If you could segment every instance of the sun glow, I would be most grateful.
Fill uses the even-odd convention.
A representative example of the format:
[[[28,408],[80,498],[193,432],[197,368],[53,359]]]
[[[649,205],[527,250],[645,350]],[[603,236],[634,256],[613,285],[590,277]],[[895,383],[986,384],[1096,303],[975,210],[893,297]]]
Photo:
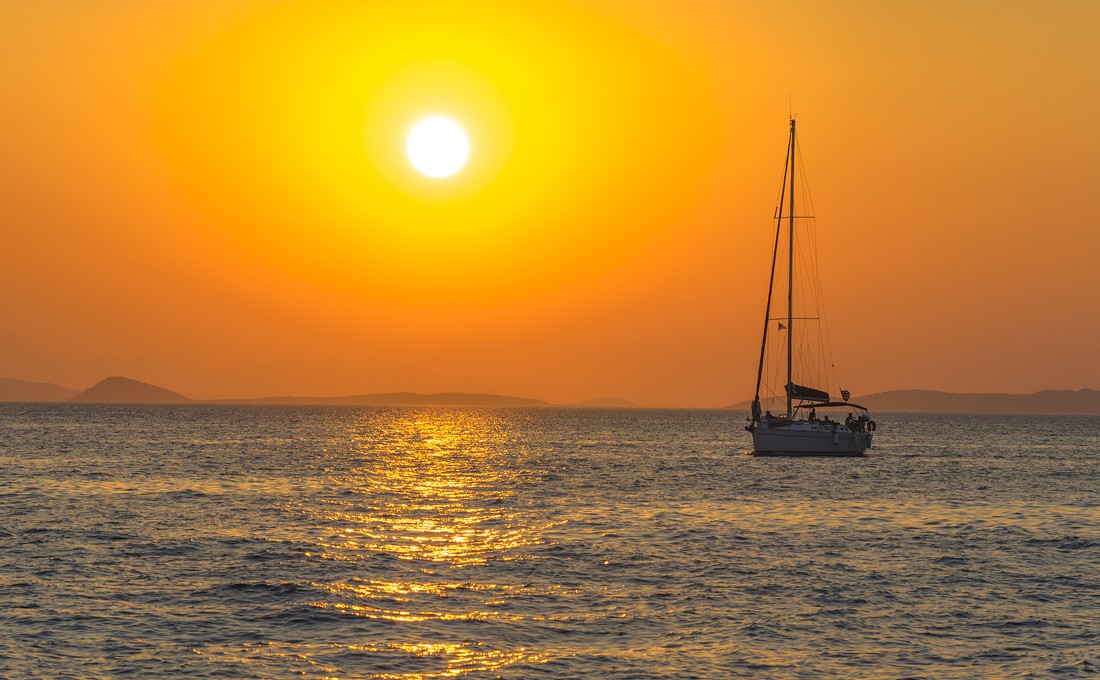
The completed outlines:
[[[421,322],[453,314],[462,319],[473,308],[504,310],[533,294],[570,295],[614,266],[640,261],[699,189],[715,150],[707,107],[694,106],[691,126],[677,124],[681,104],[700,100],[696,81],[671,54],[634,33],[563,5],[561,11],[535,13],[507,4],[439,5],[443,14],[427,22],[420,11],[401,3],[326,3],[288,2],[226,27],[177,60],[162,80],[155,118],[157,143],[188,200],[210,218],[207,233],[241,259],[276,277],[287,276],[321,287],[333,305],[370,303]],[[287,52],[285,36],[309,35],[308,50]],[[436,125],[446,133],[439,144],[419,137]],[[577,35],[575,45],[564,50],[554,36]],[[633,72],[653,74],[641,79],[619,77]]]
[[[406,151],[410,162],[421,173],[430,177],[439,178],[449,177],[463,168],[469,156],[470,147],[468,138],[463,128],[457,122],[445,117],[437,116],[421,120],[411,130],[406,141]]]

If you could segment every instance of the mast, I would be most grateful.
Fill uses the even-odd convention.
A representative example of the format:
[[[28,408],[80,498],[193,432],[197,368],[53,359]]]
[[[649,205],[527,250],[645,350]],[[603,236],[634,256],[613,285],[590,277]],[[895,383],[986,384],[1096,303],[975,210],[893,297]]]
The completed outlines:
[[[762,340],[752,414],[752,422],[758,422],[760,415],[760,388],[762,381],[762,374],[767,343],[768,327],[770,320],[770,312],[773,295],[778,248],[781,234],[783,201],[786,188],[786,178],[791,156],[789,147],[788,152],[785,156],[785,166],[783,176],[784,180],[781,184],[781,191],[777,208],[777,220],[775,241],[773,247],[773,254],[769,279],[769,286],[763,328]]]
[[[792,115],[790,122],[790,138],[789,149],[790,155],[788,161],[790,172],[789,219],[788,293],[787,353],[786,413],[788,418],[793,420],[792,403],[793,384],[792,379],[793,322],[793,278],[794,238],[794,209],[796,137],[795,132],[795,120]]]

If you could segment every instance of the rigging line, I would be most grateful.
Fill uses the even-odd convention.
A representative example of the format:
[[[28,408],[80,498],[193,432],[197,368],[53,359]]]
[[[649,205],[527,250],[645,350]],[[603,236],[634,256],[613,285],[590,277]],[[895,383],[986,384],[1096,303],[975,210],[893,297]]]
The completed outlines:
[[[812,214],[816,213],[813,207],[812,193],[809,186],[808,177],[804,165],[804,158],[801,149],[801,141],[797,150],[798,169],[801,174],[803,195],[804,195],[804,207]]]
[[[809,252],[808,257],[815,281],[815,285],[812,289],[815,310],[819,315],[823,315],[824,303],[824,298],[820,273],[820,259],[818,255],[818,234],[816,228],[809,230],[807,248]],[[832,359],[826,356],[824,336],[826,332],[822,324],[816,337],[816,356],[815,361],[819,362],[823,373],[820,379],[828,385],[828,365]]]
[[[773,213],[773,219],[780,219],[782,216],[782,210],[785,194],[789,167],[790,155],[790,139],[788,139],[788,147],[785,156],[785,163],[780,185],[777,194],[777,199]]]
[[[814,276],[816,260],[813,256],[812,247],[813,229],[805,238],[811,243],[799,243],[799,260],[801,264],[800,289],[801,294],[799,300],[801,307],[808,310],[812,307],[814,312],[818,312],[820,306],[819,279]],[[805,375],[812,376],[815,382],[821,382],[822,377],[816,363],[823,360],[820,344],[821,329],[818,325],[812,333],[805,328],[800,338],[800,350],[804,359],[801,363],[801,369]],[[812,343],[816,339],[816,348]]]
[[[815,285],[812,290],[815,313],[820,316],[824,316],[825,300],[823,281],[821,274],[819,248],[818,232],[815,224],[813,229],[810,229],[808,249],[810,250],[808,256],[812,270],[812,274],[815,280]]]
[[[809,231],[808,246],[809,253],[805,254],[809,261],[809,267],[814,279],[814,285],[810,286],[815,309],[821,317],[822,327],[818,336],[818,354],[826,375],[831,371],[837,387],[839,388],[839,377],[836,370],[831,344],[831,335],[828,328],[820,266],[818,235],[815,223],[810,223],[802,232]],[[804,157],[799,147],[797,156],[798,166],[802,179],[801,188],[804,198],[804,206],[809,208],[808,212],[816,214],[813,204],[812,193],[805,168]],[[824,375],[825,382],[829,382],[829,376]]]
[[[793,216],[795,212],[795,170],[797,149],[796,130],[796,122],[792,115],[790,122],[790,171],[789,217],[788,221],[789,241],[788,281],[787,302],[788,324],[786,362],[787,367],[785,412],[789,418],[792,414],[792,355],[794,330],[793,321],[793,290],[795,227]]]
[[[813,289],[816,295],[816,306],[822,322],[822,332],[818,342],[822,345],[820,349],[826,372],[830,374],[838,390],[840,386],[839,373],[836,368],[831,340],[831,333],[829,327],[823,287],[820,266],[818,236],[816,224],[809,228],[813,253],[812,261],[814,272],[818,285]],[[806,195],[807,204],[812,206],[812,197],[808,181],[803,188]],[[804,180],[807,176],[803,166],[803,158],[799,156],[800,168]]]
[[[812,301],[815,307],[814,312],[816,313],[819,280],[816,269],[816,258],[812,248],[812,240],[814,236],[814,230],[810,224],[802,231],[809,232],[805,239],[810,242],[805,245],[801,243],[797,244],[797,255],[799,260],[800,282],[804,284],[800,289],[803,296],[803,302]]]
[[[828,320],[827,307],[825,300],[828,297],[824,294],[823,283],[818,290],[821,298],[819,306],[819,313],[821,317],[823,350],[823,357],[826,361],[826,371],[831,372],[831,376],[838,390],[842,387],[835,361],[835,356],[831,341],[831,331]],[[820,258],[817,262],[818,275],[819,281],[821,280],[820,269]],[[816,251],[818,247],[816,229],[814,236],[815,241],[814,246]]]
[[[785,165],[783,179],[781,182],[780,188],[777,194],[777,199],[773,213],[773,219],[779,219],[781,216],[782,203],[785,195],[786,183],[786,173],[787,169]],[[789,152],[787,155],[789,160]]]
[[[821,318],[822,332],[819,341],[821,345],[821,354],[826,373],[830,373],[832,381],[838,390],[842,387],[835,361],[835,357],[831,343],[831,333],[828,322],[827,310],[825,301],[827,297],[824,293],[822,279],[820,271],[820,259],[817,255],[819,248],[818,234],[815,226],[811,231],[812,245],[814,251],[813,264],[818,282],[818,286],[816,290],[818,298],[817,303],[817,308]]]
[[[835,357],[831,342],[831,332],[829,327],[827,311],[824,301],[824,295],[822,295],[823,299],[821,306],[820,305],[821,322],[823,329],[823,338],[825,357],[827,357],[827,370],[831,369],[832,376],[839,390],[840,382],[839,375],[836,369]]]
[[[817,338],[816,355],[811,365],[809,361],[810,349],[805,338],[800,343],[801,354],[806,359],[800,362],[800,369],[816,376],[816,371],[809,370],[819,363],[825,373],[819,377],[831,389],[833,383],[839,389],[840,383],[833,356],[825,309],[819,258],[818,237],[816,226],[812,221],[801,230],[801,233],[809,232],[806,247],[799,246],[799,261],[804,265],[802,270],[810,273],[804,278],[800,276],[801,290],[809,289],[810,293],[803,302],[811,300],[822,322]],[[800,144],[796,151],[797,167],[801,174],[800,190],[803,196],[803,207],[805,212],[816,214],[806,168]],[[831,371],[833,380],[829,381]]]
[[[802,231],[807,232],[806,245],[802,253],[803,261],[807,265],[806,270],[812,278],[813,285],[809,288],[816,312],[820,309],[822,296],[820,283],[821,283],[818,254],[816,221],[810,221]],[[808,194],[808,184],[802,188]]]
[[[769,289],[766,307],[760,358],[758,368],[758,374],[755,398],[759,399],[760,382],[762,377],[765,354],[767,344],[768,326],[767,320],[770,315],[770,310],[775,277],[775,268],[782,223],[782,211],[783,193],[785,182],[783,182],[777,212],[776,233],[775,244],[773,248],[772,269],[769,281]],[[788,147],[788,156],[792,155],[793,151],[792,147],[795,143],[792,126],[792,135]],[[784,179],[789,168],[793,173],[789,158],[785,160]]]

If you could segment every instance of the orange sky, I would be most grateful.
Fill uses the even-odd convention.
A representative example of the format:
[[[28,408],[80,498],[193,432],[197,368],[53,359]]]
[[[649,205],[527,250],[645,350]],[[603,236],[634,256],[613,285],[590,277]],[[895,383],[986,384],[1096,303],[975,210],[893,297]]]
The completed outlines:
[[[201,398],[279,394],[330,395],[393,391],[482,391],[570,402],[610,394],[653,406],[719,406],[752,397],[776,198],[792,101],[815,203],[824,291],[840,378],[854,394],[904,388],[1011,392],[1100,386],[1096,341],[1100,334],[1100,173],[1099,4],[1086,2],[786,2],[510,2],[37,2],[17,0],[0,4],[0,206],[4,241],[0,253],[0,376],[85,387],[108,375],[125,375]],[[461,121],[471,136],[471,163],[449,181],[418,176],[403,157],[404,135],[416,117],[441,112]]]

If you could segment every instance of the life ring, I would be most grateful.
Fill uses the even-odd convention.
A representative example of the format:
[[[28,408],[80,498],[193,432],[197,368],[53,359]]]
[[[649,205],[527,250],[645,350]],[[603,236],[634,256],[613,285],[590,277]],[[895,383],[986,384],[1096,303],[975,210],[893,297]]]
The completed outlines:
[[[874,420],[870,420],[869,422],[868,420],[868,428],[870,432],[874,432],[876,429],[876,423]]]

